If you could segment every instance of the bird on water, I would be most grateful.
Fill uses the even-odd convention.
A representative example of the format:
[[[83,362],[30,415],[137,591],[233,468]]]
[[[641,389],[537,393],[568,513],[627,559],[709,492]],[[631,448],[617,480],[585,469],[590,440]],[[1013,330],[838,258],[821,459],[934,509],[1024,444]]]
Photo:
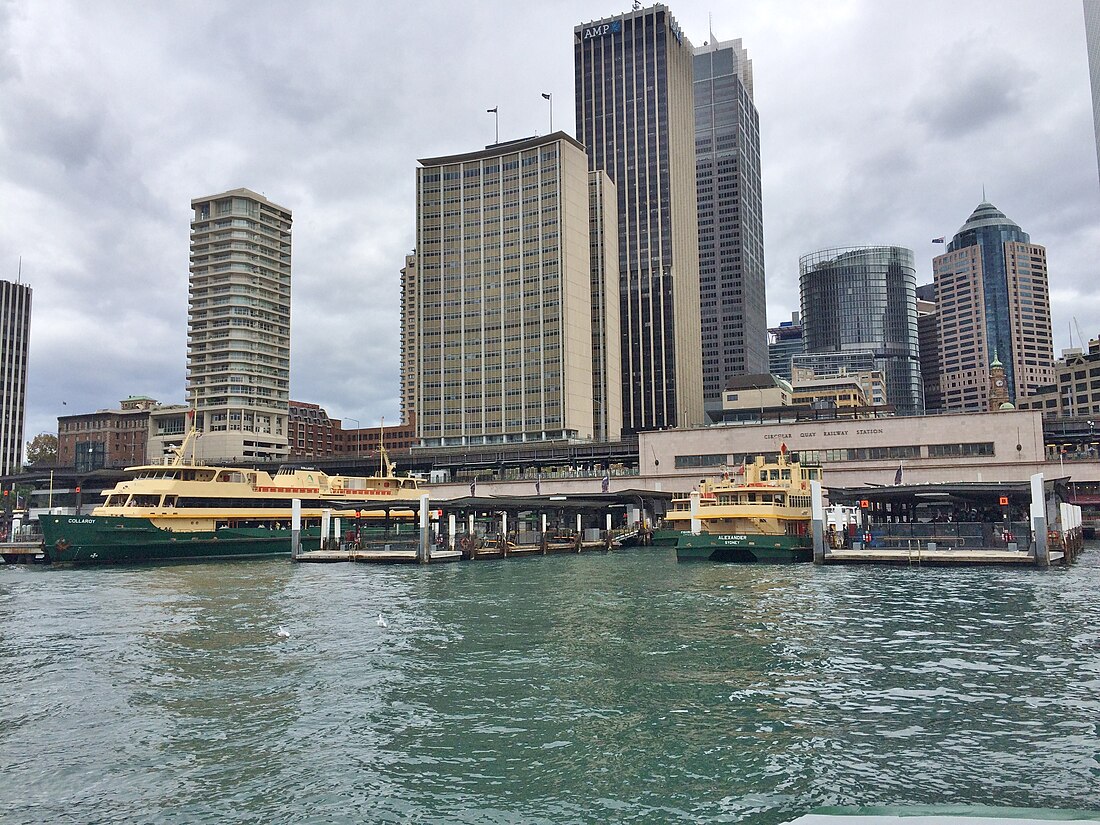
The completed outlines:
[[[277,630],[276,635],[282,639],[290,638],[291,634],[283,625],[279,625]]]
[[[384,628],[388,628],[388,622],[380,612],[379,614],[376,623],[379,627]]]

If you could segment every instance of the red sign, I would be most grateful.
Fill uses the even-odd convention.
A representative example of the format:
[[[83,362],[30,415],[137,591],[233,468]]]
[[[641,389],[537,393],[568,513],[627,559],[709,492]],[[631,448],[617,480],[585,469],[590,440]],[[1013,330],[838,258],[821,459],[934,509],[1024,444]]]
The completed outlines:
[[[1000,506],[1009,506],[1009,498],[1006,496],[1001,496],[999,499]]]

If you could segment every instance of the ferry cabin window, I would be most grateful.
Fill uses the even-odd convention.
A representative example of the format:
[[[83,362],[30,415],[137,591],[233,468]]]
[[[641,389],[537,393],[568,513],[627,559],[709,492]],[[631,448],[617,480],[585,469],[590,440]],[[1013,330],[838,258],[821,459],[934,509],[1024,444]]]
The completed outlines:
[[[781,478],[785,480],[791,480],[791,472],[789,468],[781,469]]]

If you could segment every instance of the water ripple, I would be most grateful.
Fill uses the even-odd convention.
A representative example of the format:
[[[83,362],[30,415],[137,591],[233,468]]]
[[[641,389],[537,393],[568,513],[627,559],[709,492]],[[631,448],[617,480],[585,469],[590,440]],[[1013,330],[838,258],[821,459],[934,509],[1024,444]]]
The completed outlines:
[[[818,805],[963,803],[1100,809],[1100,601],[1095,550],[1070,570],[935,570],[677,565],[667,550],[428,568],[291,565],[283,561],[91,571],[0,569],[0,818],[5,822],[491,822],[781,822]]]

